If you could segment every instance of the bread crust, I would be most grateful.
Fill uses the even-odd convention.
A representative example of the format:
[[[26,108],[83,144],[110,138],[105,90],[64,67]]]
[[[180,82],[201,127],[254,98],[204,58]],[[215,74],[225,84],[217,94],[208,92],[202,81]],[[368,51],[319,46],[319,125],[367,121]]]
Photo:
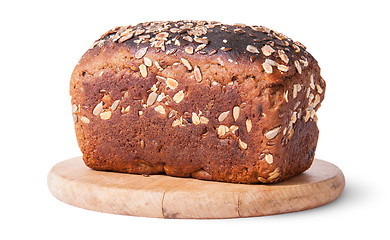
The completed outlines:
[[[70,92],[77,139],[86,165],[92,169],[141,174],[155,174],[166,173],[167,175],[237,183],[271,183],[285,180],[308,169],[313,161],[318,135],[316,112],[324,98],[325,82],[321,77],[318,63],[305,49],[303,45],[265,27],[237,25],[224,25],[216,22],[194,21],[154,22],[115,28],[102,35],[83,56],[73,71],[70,84]]]

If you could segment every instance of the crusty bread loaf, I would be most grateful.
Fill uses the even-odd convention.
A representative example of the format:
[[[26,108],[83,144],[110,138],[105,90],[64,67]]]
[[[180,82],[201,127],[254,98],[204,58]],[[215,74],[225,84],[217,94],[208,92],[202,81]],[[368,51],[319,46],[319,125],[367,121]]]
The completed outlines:
[[[86,165],[92,169],[141,174],[153,174],[166,173],[167,175],[239,183],[271,183],[284,180],[308,169],[313,161],[319,132],[317,126],[316,112],[324,97],[325,83],[320,74],[320,69],[316,61],[301,43],[294,41],[282,34],[262,26],[224,25],[216,22],[196,21],[179,21],[175,22],[148,22],[132,26],[116,27],[102,35],[83,56],[75,68],[71,78],[70,91],[77,139]]]

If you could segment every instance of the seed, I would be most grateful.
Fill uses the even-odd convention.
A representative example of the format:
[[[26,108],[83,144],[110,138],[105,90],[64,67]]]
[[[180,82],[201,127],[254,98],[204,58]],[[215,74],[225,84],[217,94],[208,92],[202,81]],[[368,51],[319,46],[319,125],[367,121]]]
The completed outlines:
[[[292,116],[291,117],[291,122],[294,124],[297,120],[297,112],[293,112]]]
[[[184,36],[183,39],[189,42],[193,42],[193,38],[189,36]]]
[[[76,114],[72,114],[73,122],[74,123],[76,123],[78,119],[78,116]]]
[[[115,100],[117,101],[114,101],[110,108],[111,108],[112,111],[115,111],[117,108],[119,104],[120,100]]]
[[[140,143],[142,150],[145,146],[145,143],[142,139],[140,142]]]
[[[106,111],[101,113],[100,114],[100,118],[103,120],[107,120],[111,118],[112,114],[112,112],[110,111]]]
[[[239,146],[241,149],[246,150],[248,147],[248,145],[240,139],[239,140]]]
[[[193,70],[192,69],[192,67],[188,60],[187,60],[183,58],[181,58],[181,62],[186,66],[189,71]]]
[[[208,45],[206,44],[201,44],[197,46],[195,50],[195,52],[197,52],[203,49]]]
[[[146,48],[142,48],[138,50],[135,54],[135,58],[139,59],[141,58],[146,54],[148,47],[144,47]]]
[[[320,102],[320,95],[318,94],[317,93],[314,99],[313,106],[313,108],[317,106]]]
[[[287,64],[288,64],[289,60],[288,56],[285,54],[284,50],[278,50],[278,54],[279,56],[282,60],[283,61]]]
[[[191,47],[186,47],[185,50],[186,53],[189,54],[193,54],[194,52],[194,51],[193,47],[189,46]]]
[[[235,125],[231,125],[233,126],[230,126],[229,131],[230,129],[230,133],[231,132],[234,134],[236,130],[238,130],[239,127]]]
[[[174,127],[178,126],[182,124],[180,120],[181,119],[177,119],[172,122],[172,127]]]
[[[277,69],[278,67],[278,70],[285,72],[287,72],[289,69],[289,67],[284,65],[278,64]]]
[[[302,69],[300,64],[298,60],[295,60],[294,63],[297,70],[299,74],[302,74]]]
[[[273,162],[273,155],[271,154],[266,154],[264,158],[264,159],[268,164],[272,164]]]
[[[158,33],[155,37],[156,39],[161,40],[167,40],[167,38],[169,35],[169,33],[165,32],[162,32]]]
[[[295,99],[297,97],[298,89],[297,85],[299,84],[294,84],[293,87],[293,98]]]
[[[269,176],[267,180],[271,180],[276,178],[280,175],[279,170],[279,168],[280,167],[276,168],[273,172],[269,173]]]
[[[200,38],[198,37],[194,37],[194,41],[198,43],[207,44],[209,43],[209,39],[208,41],[207,37]]]
[[[261,49],[263,53],[265,56],[269,56],[274,52],[276,51],[272,48],[272,47],[268,45],[264,45]]]
[[[171,89],[176,89],[178,85],[178,82],[177,81],[173,79],[168,77],[166,81],[167,86]]]
[[[84,123],[89,124],[90,122],[90,121],[87,117],[83,116],[81,116],[80,120]]]
[[[98,103],[93,110],[93,115],[97,116],[102,112],[103,108],[103,101],[102,101]]]
[[[173,97],[173,99],[176,103],[180,103],[184,98],[184,93],[182,89],[181,91],[177,92]]]
[[[159,95],[155,92],[151,92],[148,97],[146,104],[146,106],[150,106],[154,104],[158,96]]]
[[[266,133],[265,132],[265,137],[270,140],[276,137],[280,131],[281,127],[281,126],[277,127],[276,127],[272,129]]]
[[[292,128],[291,128],[287,136],[287,138],[289,141],[292,137],[294,133],[294,129]]]
[[[310,79],[310,87],[314,90],[315,89],[314,78],[313,74],[311,74]]]
[[[233,115],[234,121],[238,121],[237,120],[239,116],[240,111],[240,107],[239,106],[235,106],[233,109]]]
[[[224,125],[220,125],[219,127],[218,125],[217,132],[217,133],[219,137],[223,137],[228,131],[229,133],[229,129],[228,127]]]
[[[317,85],[316,83],[317,91],[320,95],[321,94],[323,93],[323,90],[318,83]]]
[[[225,111],[227,112],[223,112],[219,115],[218,120],[220,122],[224,121],[228,116],[230,112],[231,111]]]
[[[166,78],[161,76],[156,75],[156,79],[161,82],[166,82]]]
[[[139,66],[139,67],[142,77],[146,78],[148,74],[146,65],[142,64]]]
[[[200,120],[199,116],[195,113],[192,113],[192,124],[193,122],[196,126],[197,125],[201,123]]]
[[[160,105],[156,107],[153,109],[161,114],[166,114],[165,108],[162,106]]]
[[[195,79],[197,82],[201,82],[202,80],[202,75],[198,66],[196,66],[194,70],[194,75]]]
[[[246,122],[246,126],[248,133],[250,133],[252,128],[252,121],[249,119],[247,119]]]
[[[163,69],[158,62],[159,61],[154,61],[154,64],[159,71],[162,71]]]
[[[287,103],[288,103],[288,90],[287,90],[284,95],[284,97]]]
[[[128,33],[130,34],[127,34],[121,37],[118,41],[120,43],[121,43],[128,40],[132,38],[134,34],[132,33]]]
[[[247,45],[246,49],[248,52],[255,53],[260,53],[258,49],[256,49],[258,48],[252,45]]]
[[[125,108],[123,107],[122,106],[121,113],[128,113],[130,110],[130,105]]]
[[[75,113],[78,109],[77,105],[73,104],[72,107],[72,113]]]
[[[201,124],[208,124],[209,120],[209,119],[203,116],[201,116],[200,119]]]
[[[145,65],[149,67],[153,66],[152,65],[152,62],[149,58],[145,57],[143,59]]]
[[[262,65],[265,72],[271,74],[273,71],[272,66],[268,63],[266,62],[265,61]]]

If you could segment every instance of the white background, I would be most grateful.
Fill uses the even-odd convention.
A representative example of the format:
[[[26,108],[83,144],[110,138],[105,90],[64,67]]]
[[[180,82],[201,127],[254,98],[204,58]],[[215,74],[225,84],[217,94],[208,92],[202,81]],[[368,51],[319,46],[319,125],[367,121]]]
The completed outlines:
[[[9,1],[1,4],[0,13],[0,63],[1,95],[0,126],[1,130],[0,217],[2,221],[0,233],[0,239],[121,239],[125,238],[144,239],[154,238],[167,239],[249,239],[333,239],[365,237],[382,239],[389,237],[388,224],[390,194],[389,189],[389,119],[390,55],[389,28],[390,18],[386,1],[233,1],[109,1],[37,1]],[[46,176],[52,166],[62,160],[81,155],[74,135],[68,86],[71,72],[81,56],[100,35],[112,27],[153,20],[177,20],[181,19],[213,20],[229,23],[240,23],[262,25],[272,28],[306,45],[308,50],[318,61],[327,84],[326,98],[318,112],[320,135],[316,157],[334,163],[343,170],[346,180],[346,189],[339,199],[326,206],[302,212],[256,218],[221,220],[178,220],[154,219],[106,214],[79,209],[60,202],[51,195],[46,184]]]

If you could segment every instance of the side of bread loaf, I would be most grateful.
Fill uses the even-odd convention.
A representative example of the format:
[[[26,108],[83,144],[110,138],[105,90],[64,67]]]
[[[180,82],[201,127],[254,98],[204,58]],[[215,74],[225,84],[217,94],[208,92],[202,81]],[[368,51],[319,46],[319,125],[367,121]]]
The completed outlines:
[[[313,160],[318,137],[316,112],[324,98],[325,84],[316,61],[306,50],[303,45],[265,27],[238,25],[224,25],[216,22],[196,21],[179,21],[175,22],[151,22],[115,28],[102,35],[83,56],[75,68],[71,78],[70,92],[77,139],[86,165],[93,169],[142,174],[153,174],[166,173],[167,175],[239,183],[271,183],[281,181],[304,171],[309,168]]]

